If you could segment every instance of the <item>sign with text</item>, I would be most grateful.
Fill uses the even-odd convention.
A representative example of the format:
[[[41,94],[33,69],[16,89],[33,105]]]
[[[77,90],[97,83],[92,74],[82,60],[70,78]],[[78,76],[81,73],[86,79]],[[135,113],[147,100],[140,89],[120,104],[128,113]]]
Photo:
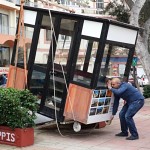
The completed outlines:
[[[14,138],[16,138],[14,133],[7,131],[0,131],[0,141],[6,142],[10,142],[14,143],[16,139]]]
[[[26,129],[18,128],[12,129],[6,126],[0,126],[0,144],[4,144],[16,146],[21,147],[32,145],[34,142],[34,129],[32,128],[24,128]]]
[[[8,74],[9,70],[9,67],[0,67],[0,74]]]

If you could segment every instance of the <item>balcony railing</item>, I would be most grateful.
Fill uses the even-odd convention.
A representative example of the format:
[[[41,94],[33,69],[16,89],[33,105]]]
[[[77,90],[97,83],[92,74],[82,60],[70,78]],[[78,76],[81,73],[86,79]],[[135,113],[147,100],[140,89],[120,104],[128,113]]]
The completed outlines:
[[[17,28],[7,27],[9,26],[4,26],[0,25],[0,34],[14,35],[15,35],[16,29]]]

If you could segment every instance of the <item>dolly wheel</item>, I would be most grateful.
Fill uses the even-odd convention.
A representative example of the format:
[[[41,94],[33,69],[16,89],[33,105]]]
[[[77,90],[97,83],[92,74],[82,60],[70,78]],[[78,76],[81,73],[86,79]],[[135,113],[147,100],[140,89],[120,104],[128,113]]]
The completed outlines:
[[[78,122],[74,122],[73,126],[73,130],[76,132],[79,132],[81,129],[81,124]]]

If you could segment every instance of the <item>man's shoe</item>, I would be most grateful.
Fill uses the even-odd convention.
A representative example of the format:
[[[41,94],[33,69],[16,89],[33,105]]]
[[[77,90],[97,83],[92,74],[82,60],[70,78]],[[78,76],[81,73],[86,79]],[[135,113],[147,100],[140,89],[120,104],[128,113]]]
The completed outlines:
[[[125,133],[121,132],[117,134],[114,136],[124,137],[128,136],[128,133]]]
[[[137,136],[132,136],[132,135],[128,137],[127,136],[126,140],[135,140],[140,138]]]

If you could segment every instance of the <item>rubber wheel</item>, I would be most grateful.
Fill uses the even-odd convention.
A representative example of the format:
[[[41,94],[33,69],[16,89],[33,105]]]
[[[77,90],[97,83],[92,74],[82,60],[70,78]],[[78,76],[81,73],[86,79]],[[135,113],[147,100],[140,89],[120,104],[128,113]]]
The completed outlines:
[[[78,122],[74,122],[73,126],[73,130],[76,132],[79,132],[81,129],[81,124]]]

